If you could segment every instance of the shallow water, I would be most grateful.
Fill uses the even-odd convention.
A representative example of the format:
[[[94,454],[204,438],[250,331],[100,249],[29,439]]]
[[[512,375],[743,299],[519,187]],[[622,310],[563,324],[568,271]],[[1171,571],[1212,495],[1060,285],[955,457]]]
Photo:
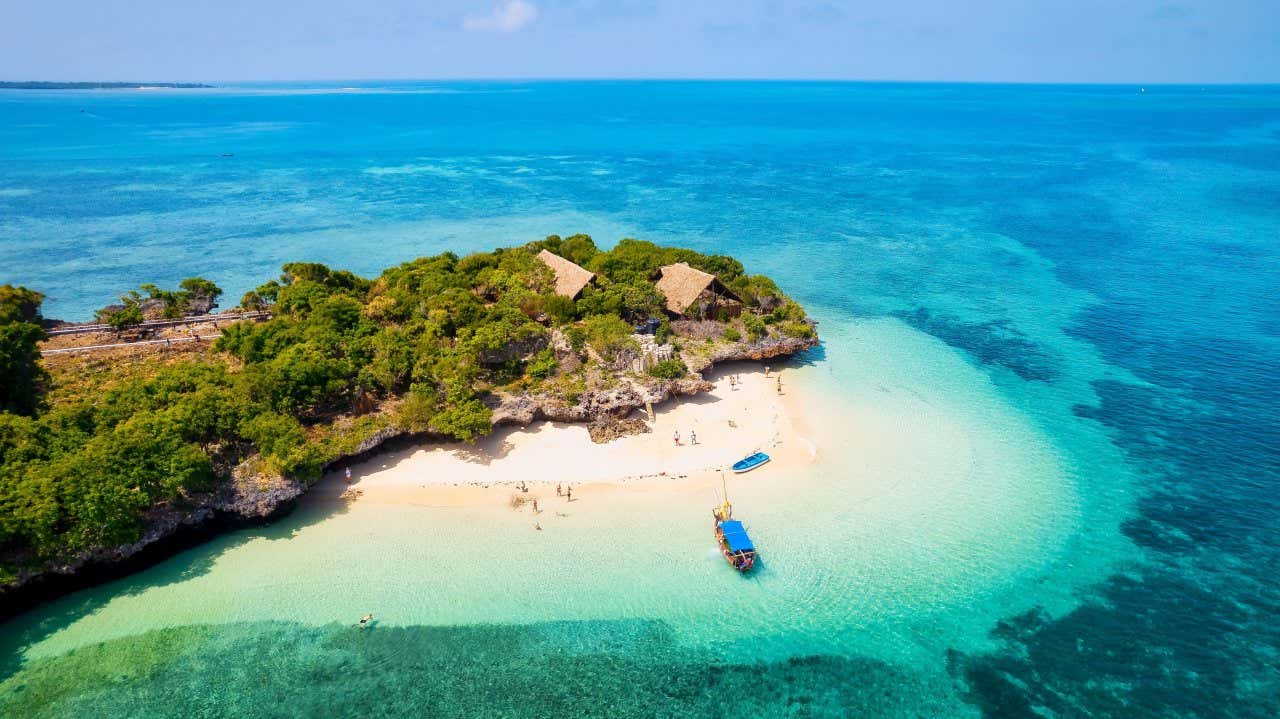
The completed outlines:
[[[605,244],[627,235],[732,253],[776,279],[820,319],[824,345],[788,370],[815,415],[807,418],[820,461],[734,496],[766,558],[752,580],[729,576],[706,536],[706,501],[680,506],[639,498],[613,522],[569,522],[533,537],[522,522],[479,524],[464,511],[356,503],[346,511],[312,506],[267,529],[231,534],[131,578],[68,597],[0,627],[9,658],[0,692],[5,715],[599,715],[890,716],[1273,716],[1280,708],[1277,476],[1280,472],[1280,321],[1274,303],[1280,218],[1280,93],[1272,88],[1092,88],[764,83],[542,83],[444,86],[444,93],[299,93],[282,88],[196,93],[0,94],[0,277],[48,292],[47,315],[80,318],[136,282],[206,274],[236,296],[294,258],[370,272],[407,258],[587,230]],[[348,622],[376,605],[379,626],[361,633]]]

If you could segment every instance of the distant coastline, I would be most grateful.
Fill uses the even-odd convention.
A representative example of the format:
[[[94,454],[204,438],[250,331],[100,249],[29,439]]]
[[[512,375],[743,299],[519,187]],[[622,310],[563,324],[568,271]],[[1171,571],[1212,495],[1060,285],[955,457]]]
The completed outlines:
[[[140,83],[134,82],[63,82],[41,81],[0,81],[0,89],[37,90],[82,90],[105,89],[142,89],[155,88],[178,89],[201,89],[212,88],[215,86],[197,83],[179,83],[157,82]]]

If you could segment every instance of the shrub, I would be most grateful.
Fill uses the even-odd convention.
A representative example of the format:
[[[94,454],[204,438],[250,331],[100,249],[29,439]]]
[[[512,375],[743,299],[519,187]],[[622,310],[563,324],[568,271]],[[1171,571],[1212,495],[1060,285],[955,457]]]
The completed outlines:
[[[671,380],[683,377],[687,372],[687,366],[679,359],[672,359],[659,362],[649,369],[649,374],[654,377],[658,378]]]
[[[430,421],[436,410],[436,400],[430,388],[414,385],[404,398],[397,411],[394,422],[397,427],[410,432],[426,432],[430,427]]]
[[[737,342],[741,340],[741,333],[734,327],[725,327],[723,335],[725,339],[731,342]]]
[[[274,413],[263,413],[255,416],[243,422],[239,429],[239,434],[251,442],[265,455],[274,455],[281,458],[287,457],[293,450],[305,442],[305,435],[300,424],[291,416]]]
[[[667,343],[673,333],[669,320],[663,316],[655,332],[655,340],[659,345],[663,345]]]
[[[599,354],[607,359],[612,359],[623,349],[627,346],[633,327],[619,317],[608,315],[590,316],[584,323],[587,341]]]
[[[100,315],[101,320],[118,332],[142,323],[144,319],[140,306],[134,303],[117,310],[104,310]]]
[[[587,339],[587,333],[581,326],[571,326],[566,328],[564,334],[574,352],[581,353],[585,346]]]
[[[576,318],[576,303],[569,298],[558,295],[550,295],[542,299],[542,309],[557,322],[563,324],[571,322]]]
[[[815,334],[812,326],[806,322],[796,321],[785,321],[779,325],[779,328],[785,336],[796,338],[811,338]]]
[[[525,370],[528,375],[536,379],[544,379],[550,376],[558,366],[553,352],[549,348],[541,351],[534,356],[528,363]]]
[[[759,316],[752,314],[743,314],[743,324],[749,338],[753,341],[760,339],[766,332],[765,322]]]
[[[433,417],[429,423],[432,429],[442,434],[474,444],[476,438],[488,434],[491,430],[491,410],[476,398],[462,402],[456,403]]]

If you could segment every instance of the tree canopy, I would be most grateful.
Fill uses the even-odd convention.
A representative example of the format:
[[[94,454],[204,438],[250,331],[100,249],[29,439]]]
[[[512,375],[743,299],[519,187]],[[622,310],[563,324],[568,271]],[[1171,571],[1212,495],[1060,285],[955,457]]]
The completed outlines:
[[[26,415],[34,413],[39,403],[41,386],[47,377],[39,364],[39,342],[47,337],[41,325],[40,308],[44,295],[29,289],[7,285],[0,286],[0,411]]]

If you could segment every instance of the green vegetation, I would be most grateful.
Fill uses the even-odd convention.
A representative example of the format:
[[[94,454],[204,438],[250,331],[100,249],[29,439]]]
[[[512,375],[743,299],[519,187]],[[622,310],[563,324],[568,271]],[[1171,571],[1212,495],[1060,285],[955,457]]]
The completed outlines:
[[[215,283],[203,278],[193,277],[182,280],[178,290],[165,290],[154,284],[144,284],[120,297],[120,303],[103,308],[97,314],[99,320],[118,331],[140,324],[146,319],[175,319],[191,314],[204,314],[216,306],[217,299],[223,292]]]
[[[635,342],[631,340],[632,326],[618,317],[610,315],[595,315],[587,317],[583,324],[588,344],[606,360],[611,361],[617,357],[623,350],[635,347]]]
[[[0,574],[0,579],[17,568],[138,539],[146,524],[146,513],[158,507],[189,507],[230,478],[232,470],[313,480],[332,462],[356,451],[361,442],[383,431],[428,432],[469,442],[491,431],[490,396],[526,391],[550,395],[574,405],[583,393],[618,382],[617,364],[639,350],[632,323],[660,317],[656,339],[680,352],[678,323],[667,322],[652,279],[659,266],[681,261],[715,274],[744,299],[748,311],[694,346],[709,353],[723,337],[813,333],[801,309],[765,277],[746,275],[738,260],[626,239],[605,253],[583,234],[462,257],[449,253],[410,261],[369,279],[314,263],[286,263],[280,276],[243,296],[243,309],[271,309],[271,320],[227,325],[214,347],[107,360],[65,358],[42,369],[39,358],[41,294],[21,288],[0,287]],[[222,292],[210,281],[192,277],[172,291],[144,284],[101,317],[121,328],[151,316],[175,317],[210,306]],[[580,264],[598,275],[576,301],[554,294],[555,274],[535,257],[544,248]],[[683,377],[690,369],[678,355],[633,379],[642,382]]]
[[[40,307],[44,297],[40,293],[21,287],[2,285],[0,289],[0,412],[29,415],[35,412],[39,403],[41,386],[46,380],[46,375],[38,362],[40,356],[38,344],[46,335],[41,326]]]
[[[684,362],[678,359],[671,359],[662,361],[657,363],[648,370],[651,376],[663,379],[678,379],[684,376],[687,372],[687,367]]]

